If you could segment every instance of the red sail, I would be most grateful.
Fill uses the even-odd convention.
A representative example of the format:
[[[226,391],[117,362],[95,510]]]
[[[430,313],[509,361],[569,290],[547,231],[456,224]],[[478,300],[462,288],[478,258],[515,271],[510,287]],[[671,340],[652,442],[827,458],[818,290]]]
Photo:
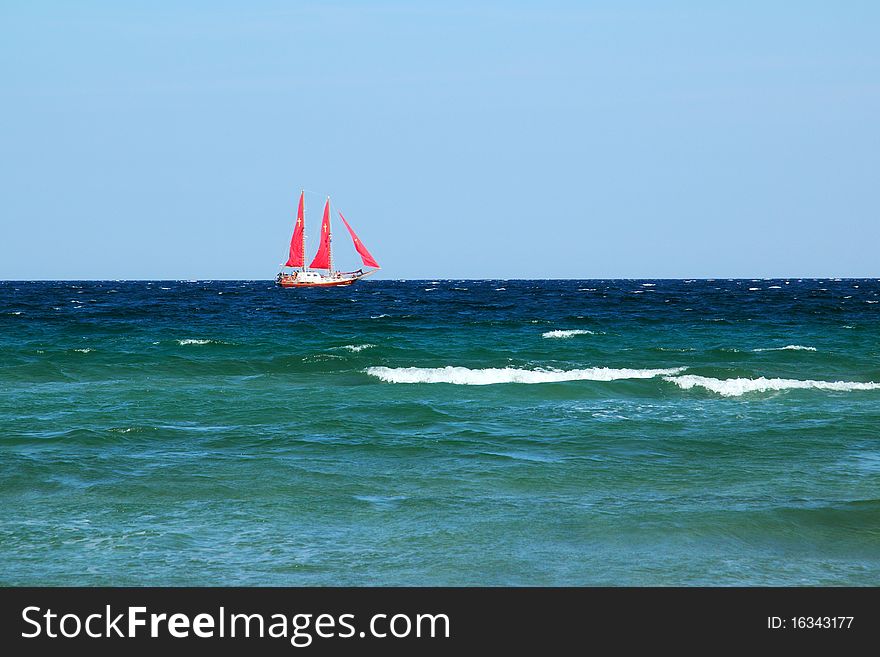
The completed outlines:
[[[360,255],[365,266],[379,268],[378,264],[362,242],[359,239],[340,211],[339,215],[349,232],[353,241],[355,248]]]
[[[319,247],[316,256],[309,267],[316,269],[331,269],[330,252],[330,202],[328,198],[324,209],[320,237]]]
[[[298,206],[297,217],[295,227],[290,245],[289,256],[288,260],[284,266],[291,267],[302,267],[304,263],[304,255],[303,251],[304,243],[303,235],[304,225],[304,204],[303,193],[301,193]]]

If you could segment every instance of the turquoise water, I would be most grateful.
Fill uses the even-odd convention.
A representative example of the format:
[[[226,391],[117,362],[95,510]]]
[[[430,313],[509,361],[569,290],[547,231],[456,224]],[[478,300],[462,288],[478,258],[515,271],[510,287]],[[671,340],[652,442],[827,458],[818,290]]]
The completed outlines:
[[[744,281],[365,281],[349,290],[280,290],[265,282],[0,282],[0,584],[451,585],[880,584],[880,283],[873,280],[779,280]]]

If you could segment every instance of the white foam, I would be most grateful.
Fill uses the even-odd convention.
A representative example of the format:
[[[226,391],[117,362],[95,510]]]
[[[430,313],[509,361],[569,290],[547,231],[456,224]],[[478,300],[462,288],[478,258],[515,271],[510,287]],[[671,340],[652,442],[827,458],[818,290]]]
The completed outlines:
[[[664,380],[674,383],[684,390],[688,390],[694,387],[701,387],[723,396],[740,396],[747,393],[754,392],[776,391],[791,389],[814,389],[836,391],[851,391],[880,389],[880,383],[870,382],[860,382],[803,380],[761,377],[754,379],[744,378],[722,379],[692,375],[664,376]]]
[[[360,345],[345,345],[337,348],[347,350],[352,352],[357,353],[366,349],[376,347],[372,344],[362,344]]]
[[[177,340],[177,343],[182,346],[189,345],[195,345],[218,344],[225,344],[224,342],[206,339],[183,339],[181,340]]]
[[[366,373],[389,383],[448,383],[462,385],[485,385],[507,383],[537,384],[584,380],[595,381],[610,381],[624,379],[647,379],[662,375],[670,375],[685,371],[684,367],[661,369],[648,369],[610,368],[604,367],[569,370],[529,370],[513,368],[493,368],[473,369],[465,367],[447,366],[436,368],[403,367],[405,368],[370,367],[365,370]]]
[[[431,287],[429,288],[424,288],[424,291],[433,291],[439,289],[435,287]]]
[[[542,338],[553,339],[560,339],[569,338],[578,335],[591,335],[596,334],[592,331],[583,329],[575,329],[571,330],[551,330],[542,334]]]
[[[751,287],[747,289],[750,291],[757,291],[761,290],[761,288],[755,287]]]
[[[642,283],[644,284],[640,284],[644,287],[653,287],[657,285],[654,283]]]
[[[382,313],[384,314],[376,315],[371,315],[370,318],[373,319],[385,318],[391,316],[387,314]]]
[[[89,353],[93,351],[91,348],[80,348],[78,349],[74,349],[74,351],[82,353]]]
[[[784,350],[807,351],[818,351],[815,347],[810,346],[794,345],[787,345],[787,346],[772,348],[760,348],[752,350],[755,352],[760,352],[773,351]]]

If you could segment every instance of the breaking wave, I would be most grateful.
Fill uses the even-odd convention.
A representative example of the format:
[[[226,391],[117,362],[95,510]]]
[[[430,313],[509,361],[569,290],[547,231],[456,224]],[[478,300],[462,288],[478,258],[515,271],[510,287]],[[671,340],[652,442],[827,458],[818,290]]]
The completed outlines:
[[[578,335],[590,335],[594,334],[594,331],[583,329],[575,329],[571,330],[551,330],[542,334],[542,338],[553,339],[560,339],[569,338]]]
[[[767,348],[760,348],[752,350],[755,352],[778,351],[783,350],[793,350],[814,351],[818,350],[814,347],[810,346],[792,345],[788,345],[783,347]]]
[[[181,346],[192,345],[222,344],[228,344],[221,341],[216,340],[204,339],[184,339],[175,341]]]
[[[870,382],[861,382],[804,380],[760,377],[755,379],[745,378],[721,379],[692,375],[664,376],[664,380],[673,383],[686,390],[696,387],[700,387],[723,396],[740,396],[747,393],[796,389],[814,389],[834,391],[856,391],[880,389],[880,383]]]
[[[375,347],[375,345],[367,343],[368,344],[352,345],[344,345],[337,348],[342,349],[355,353],[371,348]]]
[[[584,380],[593,381],[611,381],[625,379],[646,379],[664,375],[672,375],[684,371],[684,367],[660,369],[645,369],[611,368],[604,367],[569,370],[531,370],[511,368],[493,368],[473,369],[465,367],[447,366],[436,368],[403,367],[405,368],[370,367],[365,370],[366,373],[388,383],[446,383],[462,385],[484,385],[508,383],[537,384]]]

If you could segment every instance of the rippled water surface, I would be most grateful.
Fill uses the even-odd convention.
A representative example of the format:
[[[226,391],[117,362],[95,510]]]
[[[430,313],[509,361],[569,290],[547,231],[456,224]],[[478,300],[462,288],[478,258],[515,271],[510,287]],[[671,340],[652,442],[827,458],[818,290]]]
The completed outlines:
[[[0,584],[880,584],[880,281],[783,279],[691,281],[365,281],[348,290],[281,290],[264,281],[182,282],[0,282]]]

